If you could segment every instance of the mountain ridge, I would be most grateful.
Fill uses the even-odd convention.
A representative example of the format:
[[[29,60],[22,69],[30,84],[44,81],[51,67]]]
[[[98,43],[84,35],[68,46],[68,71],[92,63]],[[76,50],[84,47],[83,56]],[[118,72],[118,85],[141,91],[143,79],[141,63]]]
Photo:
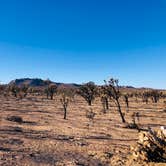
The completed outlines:
[[[51,84],[54,84],[58,86],[58,87],[61,86],[67,87],[71,87],[76,88],[74,87],[78,87],[81,85],[74,83],[67,83],[55,82],[48,79],[46,80],[44,80],[40,78],[19,78],[21,79],[16,79],[9,82],[8,85],[10,85],[14,84],[18,86],[26,85],[30,87],[44,87],[48,85],[48,81],[50,85]]]

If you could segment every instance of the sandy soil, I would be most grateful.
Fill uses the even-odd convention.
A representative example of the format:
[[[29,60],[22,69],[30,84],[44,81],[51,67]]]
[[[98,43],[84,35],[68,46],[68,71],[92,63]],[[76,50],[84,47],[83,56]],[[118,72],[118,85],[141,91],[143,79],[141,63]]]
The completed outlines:
[[[99,99],[96,100],[91,108],[87,104],[82,98],[78,97],[69,105],[68,109],[67,120],[63,120],[63,110],[58,98],[57,96],[53,101],[45,99],[42,96],[28,97],[26,99],[20,100],[11,97],[5,98],[0,95],[0,165],[13,166],[17,165],[20,166],[32,166],[36,165],[47,166],[53,165],[62,166],[60,165],[69,166],[89,166],[126,165],[126,162],[130,153],[130,145],[135,144],[138,137],[138,131],[133,129],[128,129],[124,127],[125,125],[121,123],[120,118],[115,106],[111,104],[109,111],[105,115],[102,111],[102,106]],[[140,117],[139,124],[140,128],[147,129],[148,127],[157,128],[163,125],[166,125],[166,111],[164,111],[166,105],[162,100],[157,104],[150,103],[145,105],[140,99],[137,103],[135,99],[130,99],[130,107],[128,113],[124,102],[121,100],[122,109],[128,122],[132,122],[131,115],[135,112],[139,112]],[[16,115],[23,118],[23,123],[12,122],[6,119],[8,116]],[[86,116],[86,111],[92,109],[96,114],[93,121],[90,121]]]

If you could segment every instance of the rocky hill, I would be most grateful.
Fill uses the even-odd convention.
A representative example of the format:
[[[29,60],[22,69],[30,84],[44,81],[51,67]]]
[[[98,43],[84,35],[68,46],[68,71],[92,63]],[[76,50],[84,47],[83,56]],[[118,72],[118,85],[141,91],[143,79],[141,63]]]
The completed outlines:
[[[10,85],[14,84],[18,86],[26,85],[32,87],[43,87],[48,85],[48,82],[49,81],[49,83],[54,84],[56,84],[59,88],[59,86],[70,87],[75,88],[80,86],[77,84],[72,83],[66,84],[68,83],[62,83],[54,82],[49,80],[43,80],[38,78],[22,78],[20,79],[16,79],[11,81],[9,84]]]

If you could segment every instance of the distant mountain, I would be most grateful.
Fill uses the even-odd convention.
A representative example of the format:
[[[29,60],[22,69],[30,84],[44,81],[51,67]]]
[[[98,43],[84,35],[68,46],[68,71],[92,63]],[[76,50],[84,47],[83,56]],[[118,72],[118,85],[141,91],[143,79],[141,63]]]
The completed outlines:
[[[81,85],[73,83],[64,83],[54,82],[49,80],[45,80],[38,78],[23,78],[19,79],[16,79],[11,81],[8,85],[10,85],[14,84],[18,86],[26,85],[31,87],[42,88],[43,88],[48,85],[48,81],[51,84],[55,84],[59,87],[64,86],[62,87],[71,88],[77,88]],[[132,86],[120,86],[121,89],[126,90],[150,90],[153,88],[146,88],[144,87],[140,88],[136,88]]]
[[[80,85],[73,83],[68,83],[70,84],[64,83],[60,83],[54,82],[49,80],[43,80],[38,78],[22,78],[20,79],[16,79],[11,81],[9,84],[10,85],[14,84],[18,86],[26,85],[32,87],[44,87],[48,85],[48,81],[49,81],[50,84],[56,84],[59,88],[60,86],[74,88],[81,86]]]
[[[137,89],[135,87],[131,86],[120,86],[120,88],[125,89]]]

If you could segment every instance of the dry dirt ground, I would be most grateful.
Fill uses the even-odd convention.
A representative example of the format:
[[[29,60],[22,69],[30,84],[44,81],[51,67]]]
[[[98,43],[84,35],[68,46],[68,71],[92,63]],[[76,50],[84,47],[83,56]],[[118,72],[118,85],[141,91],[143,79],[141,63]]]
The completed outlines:
[[[86,116],[86,111],[90,109],[86,102],[82,98],[78,97],[69,105],[68,109],[67,120],[63,120],[63,110],[58,98],[57,96],[53,101],[45,99],[41,96],[30,97],[20,100],[11,97],[5,98],[0,95],[0,165],[13,166],[17,165],[20,166],[50,166],[54,165],[61,166],[61,165],[68,166],[107,166],[111,165],[115,166],[126,165],[130,150],[130,145],[135,144],[138,138],[138,130],[124,128],[124,125],[121,123],[119,115],[116,110],[116,107],[112,106],[105,115],[102,111],[102,106],[99,100],[96,100],[91,108],[96,114],[93,121],[90,121]],[[166,125],[166,111],[164,111],[166,104],[164,104],[163,100],[158,104],[151,104],[153,103],[145,104],[140,99],[137,103],[134,99],[130,99],[130,105],[129,112],[126,112],[126,108],[125,103],[121,102],[123,111],[128,122],[132,121],[131,115],[135,112],[139,112],[140,116],[139,124],[141,128],[147,129],[147,127],[158,128],[163,125]],[[12,122],[6,119],[8,117],[14,115],[21,116],[23,119],[23,123]]]

